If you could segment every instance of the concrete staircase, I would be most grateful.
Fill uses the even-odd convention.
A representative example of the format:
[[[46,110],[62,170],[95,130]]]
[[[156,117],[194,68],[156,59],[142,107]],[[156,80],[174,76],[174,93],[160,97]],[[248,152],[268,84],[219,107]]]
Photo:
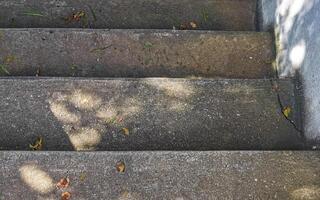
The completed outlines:
[[[320,153],[315,151],[306,143],[302,132],[299,101],[301,94],[297,91],[293,80],[285,79],[279,80],[272,64],[275,58],[274,43],[271,33],[256,31],[256,2],[252,0],[183,0],[179,1],[159,0],[104,0],[100,1],[76,0],[65,1],[59,0],[0,0],[0,121],[1,138],[0,143],[0,199],[199,199],[320,199]],[[70,183],[56,186],[59,179]]]

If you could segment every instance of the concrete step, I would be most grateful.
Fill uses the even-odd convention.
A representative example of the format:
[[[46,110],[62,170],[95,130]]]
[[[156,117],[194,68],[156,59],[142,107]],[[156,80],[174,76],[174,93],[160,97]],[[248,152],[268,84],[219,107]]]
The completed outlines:
[[[142,79],[81,79],[75,78],[21,79],[0,79],[0,118],[1,138],[0,145],[1,149],[14,150],[30,150],[29,144],[34,144],[38,137],[43,137],[43,150],[211,150],[218,149],[222,150],[231,149],[237,150],[250,149],[303,149],[298,133],[282,114],[276,94],[273,90],[269,80],[222,80],[200,79],[162,79],[158,78]],[[290,117],[295,116],[294,110],[293,87],[290,81],[282,80],[279,84],[283,105],[292,107]]]
[[[0,156],[2,163],[0,170],[0,189],[2,198],[7,200],[26,199],[60,199],[62,192],[69,192],[72,199],[82,200],[87,199],[198,199],[275,199],[281,200],[292,199],[320,199],[320,151],[310,152],[306,151],[294,152],[281,151],[275,152],[240,152],[236,151],[230,152],[225,151],[219,152],[99,152],[12,152],[1,151]],[[69,177],[69,186],[63,189],[57,189],[56,184],[65,177]],[[125,167],[124,172],[117,171],[120,164]]]
[[[255,30],[255,22],[256,0],[196,0],[198,1],[190,0],[177,1],[167,0],[102,0],[98,1],[84,0],[70,0],[66,1],[54,0],[44,0],[40,1],[36,0],[0,0],[0,27],[5,28],[89,28],[131,29],[173,29],[173,27],[180,29],[193,29],[226,30],[248,31]]]
[[[52,29],[0,29],[0,64],[7,69],[2,71],[2,75],[28,76],[80,76],[103,77],[181,77],[192,76],[238,78],[262,78],[272,76],[273,70],[271,64],[274,57],[272,49],[272,39],[270,33],[240,32],[183,31],[147,30],[106,30]]]

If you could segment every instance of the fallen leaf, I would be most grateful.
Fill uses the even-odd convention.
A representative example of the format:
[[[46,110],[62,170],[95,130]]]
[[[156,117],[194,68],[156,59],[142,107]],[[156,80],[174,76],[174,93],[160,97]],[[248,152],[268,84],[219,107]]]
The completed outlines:
[[[283,111],[282,111],[286,118],[287,117],[288,118],[291,112],[291,108],[288,106],[284,108]]]
[[[119,123],[123,121],[123,117],[119,117],[117,121],[119,122]]]
[[[198,26],[196,22],[195,21],[191,21],[191,22],[184,23],[180,25],[180,30],[185,30],[196,29]]]
[[[83,17],[86,15],[84,11],[81,11],[77,12],[77,13],[73,15],[73,18],[77,21],[78,21]]]
[[[70,192],[64,192],[63,194],[62,192],[61,199],[62,200],[68,200],[72,197],[71,196]]]
[[[29,147],[33,150],[41,150],[43,146],[43,138],[42,137],[38,137],[36,141],[35,140],[34,144],[29,144]]]
[[[194,29],[198,28],[197,27],[197,24],[194,22],[190,22],[190,26]]]
[[[127,128],[123,128],[122,130],[125,135],[129,136],[129,129]]]
[[[7,69],[6,66],[0,64],[0,74],[2,72],[6,74],[6,75],[10,75],[10,73]]]
[[[82,181],[83,182],[86,178],[86,174],[85,173],[81,173],[80,176],[80,181]]]
[[[116,167],[117,171],[121,173],[125,172],[125,167],[126,169],[124,162],[118,162],[116,165]]]
[[[144,45],[145,48],[152,48],[153,46],[154,45],[150,42],[145,42]]]
[[[84,11],[79,11],[65,18],[65,20],[69,23],[75,21],[80,21],[84,16],[85,18],[86,14]]]
[[[60,179],[60,180],[57,184],[57,186],[56,184],[57,188],[62,189],[60,188],[65,188],[69,186],[70,181],[68,177],[67,177]]]
[[[189,28],[188,27],[186,24],[181,24],[180,27],[181,30],[185,30]]]
[[[128,199],[128,198],[130,194],[128,191],[124,191],[121,193],[121,197],[124,199]]]
[[[73,64],[70,66],[71,70],[77,70],[77,65]]]

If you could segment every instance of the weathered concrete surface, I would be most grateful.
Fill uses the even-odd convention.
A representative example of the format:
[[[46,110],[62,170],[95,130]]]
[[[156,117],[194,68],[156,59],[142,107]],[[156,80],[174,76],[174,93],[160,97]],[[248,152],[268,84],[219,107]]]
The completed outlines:
[[[43,149],[50,150],[161,150],[196,150],[233,149],[237,150],[250,149],[297,149],[304,148],[300,141],[299,135],[282,115],[276,95],[272,88],[269,80],[245,80],[157,79],[71,79],[60,78],[42,79],[15,79],[0,79],[0,116],[1,138],[0,145],[2,149],[30,150],[29,144],[33,144],[38,137],[42,137],[44,141]],[[281,81],[279,85],[284,106],[293,106],[293,89],[290,81]],[[122,128],[127,128],[129,132],[127,136]],[[289,116],[295,116],[294,112]]]
[[[71,28],[95,28],[126,29],[171,29],[175,26],[178,30],[181,25],[191,27],[190,22],[195,22],[197,25],[197,29],[222,30],[239,30],[237,31],[255,30],[255,16],[256,4],[255,0],[196,0],[198,1],[190,0],[175,1],[169,0],[102,0],[98,1],[84,0],[44,0],[40,1],[36,0],[0,0],[0,27],[11,28]]]
[[[225,152],[101,152],[97,153],[57,152],[0,152],[0,158],[3,162],[0,169],[0,187],[2,198],[7,200],[26,199],[60,199],[61,192],[70,191],[72,199],[82,200],[89,199],[240,199],[259,199],[300,200],[304,199],[315,200],[320,199],[320,152]],[[62,190],[56,189],[55,184],[61,179],[69,176],[70,186]],[[116,170],[116,166],[119,161],[123,161],[126,167],[124,173],[120,173]]]
[[[304,96],[304,102],[303,121],[304,131],[306,138],[320,148],[320,70],[319,65],[320,53],[320,21],[318,20],[320,17],[320,0],[310,0],[306,1],[300,0],[260,0],[259,2],[261,15],[263,18],[261,22],[263,30],[264,32],[269,27],[275,27],[275,31],[277,35],[278,58],[279,68],[279,75],[282,77],[298,77],[301,81],[302,85],[297,86],[299,90],[303,90]]]
[[[44,76],[78,76],[111,77],[178,77],[193,76],[239,78],[262,78],[272,76],[272,68],[271,64],[274,58],[272,44],[272,39],[269,33],[233,32],[187,31],[134,30],[91,30],[57,29],[0,29],[0,60],[11,75],[22,76],[34,76],[38,74]]]

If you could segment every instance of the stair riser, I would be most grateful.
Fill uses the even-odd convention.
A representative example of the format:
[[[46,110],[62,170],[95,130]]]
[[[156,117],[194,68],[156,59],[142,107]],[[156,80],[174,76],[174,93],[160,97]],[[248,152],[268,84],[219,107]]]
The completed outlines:
[[[37,74],[41,76],[80,76],[103,77],[186,77],[191,76],[237,78],[260,78],[271,77],[273,73],[271,64],[274,57],[272,49],[272,39],[269,33],[229,32],[185,31],[134,30],[104,30],[30,29],[20,30],[0,29],[0,64],[4,65],[11,75],[20,76],[33,76]]]
[[[1,148],[5,149],[30,150],[29,144],[34,143],[38,136],[43,137],[43,150],[189,150],[242,149],[302,149],[298,136],[292,126],[282,115],[276,95],[272,90],[270,82],[261,80],[195,80],[173,79],[139,79],[135,80],[115,79],[104,80],[56,79],[1,79],[0,84],[1,102],[0,106]],[[292,105],[292,84],[283,80],[280,84],[284,105]],[[127,136],[122,128],[127,128],[129,132]]]
[[[44,0],[40,1],[36,0],[2,0],[0,3],[0,27],[11,28],[95,28],[126,29],[173,29],[173,27],[179,29],[181,25],[191,29],[190,21],[197,23],[197,29],[220,30],[235,30],[244,31],[255,30],[255,18],[256,2],[253,0],[232,1],[228,0],[185,0],[181,1],[161,0],[116,0],[118,1],[106,0],[95,1],[87,0],[76,0],[60,1]]]

